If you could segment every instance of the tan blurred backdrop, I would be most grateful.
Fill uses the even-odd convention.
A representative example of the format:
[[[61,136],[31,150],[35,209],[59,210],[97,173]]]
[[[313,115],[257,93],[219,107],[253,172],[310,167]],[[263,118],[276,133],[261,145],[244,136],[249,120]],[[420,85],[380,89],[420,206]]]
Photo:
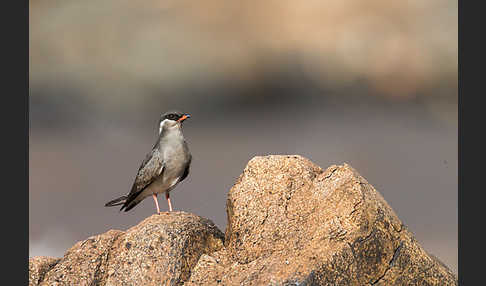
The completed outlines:
[[[301,154],[322,167],[347,162],[357,169],[384,197],[425,248],[457,272],[457,1],[444,0],[414,1],[356,0],[300,1],[270,0],[266,1],[180,0],[153,1],[103,0],[30,0],[30,33],[29,244],[30,256],[43,255],[60,256],[77,241],[113,228],[125,229],[154,213],[153,201],[147,199],[127,214],[103,206],[105,202],[128,192],[138,167],[156,139],[158,117],[165,111],[176,108],[193,114],[185,123],[184,132],[194,157],[190,175],[172,194],[175,209],[188,211],[211,219],[224,231],[226,224],[226,194],[249,160],[255,155],[276,154]],[[161,198],[163,211],[167,207]]]

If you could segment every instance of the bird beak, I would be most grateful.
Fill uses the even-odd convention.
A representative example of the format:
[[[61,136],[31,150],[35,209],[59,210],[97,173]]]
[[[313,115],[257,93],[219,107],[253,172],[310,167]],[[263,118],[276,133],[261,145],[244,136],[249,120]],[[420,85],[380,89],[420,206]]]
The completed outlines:
[[[176,121],[181,122],[182,122],[188,118],[192,117],[189,115],[191,114],[185,114]]]

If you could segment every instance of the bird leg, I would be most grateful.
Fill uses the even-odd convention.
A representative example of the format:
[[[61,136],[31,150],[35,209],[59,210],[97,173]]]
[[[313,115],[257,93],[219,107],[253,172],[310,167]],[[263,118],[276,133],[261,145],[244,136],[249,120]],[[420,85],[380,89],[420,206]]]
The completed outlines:
[[[152,196],[155,202],[157,210],[157,214],[160,214],[160,211],[157,198],[157,194],[155,193],[153,194],[152,195]]]
[[[172,206],[169,195],[169,192],[166,192],[165,194],[169,207],[169,211],[173,211]]]

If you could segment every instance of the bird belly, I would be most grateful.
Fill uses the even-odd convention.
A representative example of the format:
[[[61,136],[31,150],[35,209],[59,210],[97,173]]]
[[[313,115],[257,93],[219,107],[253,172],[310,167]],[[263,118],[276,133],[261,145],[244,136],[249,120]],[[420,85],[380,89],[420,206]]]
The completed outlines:
[[[147,195],[157,194],[162,193],[166,191],[172,187],[177,183],[177,178],[165,178],[163,175],[149,185],[143,192],[143,193],[147,193]]]
[[[169,189],[169,185],[159,178],[144,189],[141,194],[137,197],[137,200],[142,200],[154,194],[158,194],[163,193]]]

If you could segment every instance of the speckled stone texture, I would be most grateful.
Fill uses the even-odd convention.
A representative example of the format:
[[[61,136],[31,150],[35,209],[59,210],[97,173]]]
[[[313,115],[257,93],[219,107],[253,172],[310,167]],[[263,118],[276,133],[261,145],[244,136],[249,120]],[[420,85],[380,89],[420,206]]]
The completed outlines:
[[[186,285],[457,285],[457,278],[448,268],[425,252],[378,192],[349,165],[331,166],[325,171],[302,156],[265,156],[252,159],[229,193],[227,203],[228,224],[225,236],[225,247],[213,253],[202,255]]]
[[[223,233],[209,220],[184,212],[171,212],[149,217],[137,225],[125,231],[111,230],[103,234],[91,237],[86,240],[76,243],[40,280],[39,284],[33,283],[30,285],[115,285],[119,286],[130,285],[181,285],[190,277],[191,271],[202,254],[216,251],[223,246]]]
[[[175,212],[152,216],[126,231],[113,230],[77,243],[60,260],[38,257],[29,259],[30,285],[100,285],[104,286],[149,285],[342,285],[458,285],[457,278],[447,267],[421,247],[378,192],[349,165],[332,166],[324,170],[301,156],[276,155],[252,158],[228,194],[227,205],[228,224],[224,235],[211,221],[185,212]]]
[[[40,281],[42,281],[44,277],[46,272],[50,270],[60,259],[58,258],[49,257],[45,256],[38,256],[29,259],[29,286],[38,285]]]

